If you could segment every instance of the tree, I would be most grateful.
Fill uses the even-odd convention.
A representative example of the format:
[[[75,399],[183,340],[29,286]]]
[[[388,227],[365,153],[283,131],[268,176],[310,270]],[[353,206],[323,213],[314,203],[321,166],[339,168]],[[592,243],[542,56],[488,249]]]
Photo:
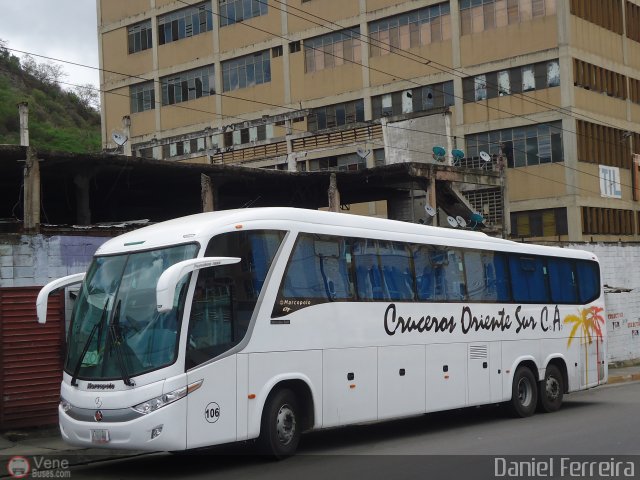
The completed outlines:
[[[30,55],[26,54],[23,58],[21,63],[23,70],[45,84],[59,86],[60,81],[67,76],[62,65],[50,63],[39,63]]]
[[[88,109],[99,111],[100,109],[100,100],[99,91],[93,84],[87,83],[88,84],[79,85],[74,88],[73,92],[77,97],[81,105]]]

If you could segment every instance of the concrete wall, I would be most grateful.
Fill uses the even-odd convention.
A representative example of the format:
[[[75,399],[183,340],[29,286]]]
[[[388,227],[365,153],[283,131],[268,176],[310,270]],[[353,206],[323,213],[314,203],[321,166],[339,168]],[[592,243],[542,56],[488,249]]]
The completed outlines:
[[[0,287],[42,286],[52,280],[68,275],[85,271],[98,247],[106,241],[109,237],[69,236],[19,235],[0,235]]]
[[[633,290],[629,292],[613,293],[606,293],[605,298],[607,319],[608,347],[608,362],[614,363],[640,359],[640,270],[638,266],[640,262],[640,244],[599,244],[574,244],[569,247],[589,251],[597,255],[601,264],[603,283],[612,287],[620,287]]]

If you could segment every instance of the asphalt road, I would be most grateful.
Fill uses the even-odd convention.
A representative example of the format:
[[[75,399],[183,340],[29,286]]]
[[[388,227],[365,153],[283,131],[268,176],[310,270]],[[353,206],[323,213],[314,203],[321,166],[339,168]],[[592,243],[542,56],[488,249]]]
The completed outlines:
[[[156,454],[71,468],[71,478],[112,479],[140,478],[239,479],[358,479],[459,479],[514,478],[510,475],[496,476],[497,457],[532,465],[553,464],[553,474],[543,478],[569,478],[569,470],[561,470],[561,456],[575,462],[599,460],[607,463],[633,461],[635,466],[634,478],[640,477],[640,382],[598,388],[566,396],[562,410],[552,414],[539,414],[527,419],[510,419],[502,408],[494,407],[475,408],[434,414],[379,424],[366,425],[313,433],[303,436],[298,456],[279,462],[269,461],[251,455],[251,449],[245,445],[215,448],[193,455]],[[626,478],[622,470],[608,478]],[[603,478],[598,474],[581,478]]]

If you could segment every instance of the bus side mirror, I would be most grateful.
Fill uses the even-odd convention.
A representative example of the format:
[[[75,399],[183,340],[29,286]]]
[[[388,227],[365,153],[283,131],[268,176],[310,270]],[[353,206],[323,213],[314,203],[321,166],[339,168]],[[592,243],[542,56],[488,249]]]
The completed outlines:
[[[173,307],[173,302],[176,288],[182,277],[193,271],[216,266],[239,263],[241,259],[238,257],[205,257],[187,260],[174,264],[162,273],[158,280],[156,288],[157,308],[158,312],[169,312]]]
[[[56,290],[75,284],[81,283],[85,276],[86,272],[71,275],[60,278],[49,283],[42,288],[39,293],[36,302],[36,307],[38,323],[42,324],[46,324],[46,317],[49,294]]]

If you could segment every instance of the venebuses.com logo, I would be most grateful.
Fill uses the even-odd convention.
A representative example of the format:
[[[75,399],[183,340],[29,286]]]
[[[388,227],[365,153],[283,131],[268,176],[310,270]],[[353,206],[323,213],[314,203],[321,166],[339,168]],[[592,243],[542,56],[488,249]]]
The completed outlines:
[[[21,479],[31,476],[33,478],[71,478],[71,473],[68,459],[50,458],[46,458],[43,456],[35,456],[30,459],[23,456],[12,456],[7,463],[7,471],[12,478]]]

